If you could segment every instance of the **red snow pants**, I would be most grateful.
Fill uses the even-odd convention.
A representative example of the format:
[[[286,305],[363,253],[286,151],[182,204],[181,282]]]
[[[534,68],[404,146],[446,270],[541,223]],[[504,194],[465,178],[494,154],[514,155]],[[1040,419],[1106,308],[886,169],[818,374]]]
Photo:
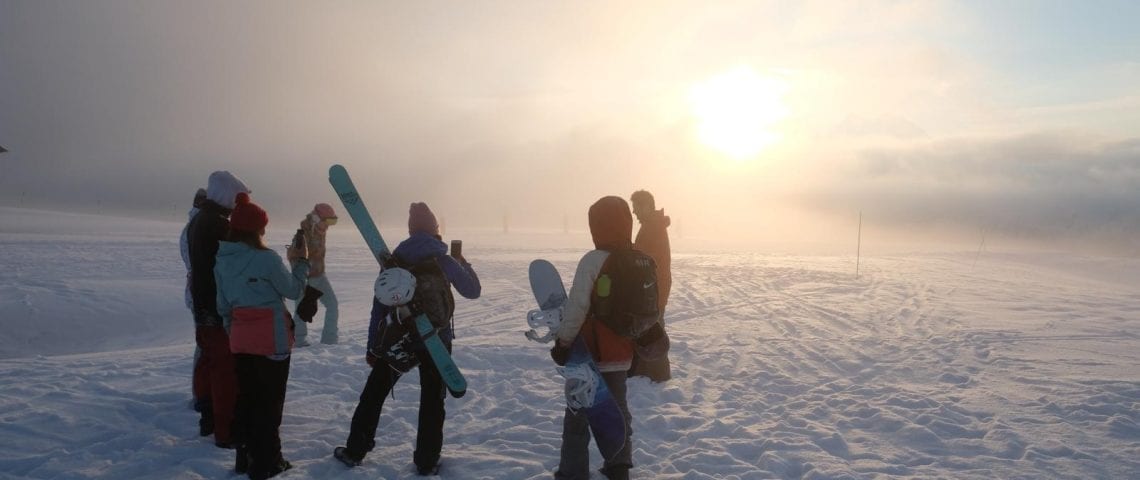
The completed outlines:
[[[231,425],[234,415],[237,393],[236,367],[234,357],[230,350],[228,335],[223,326],[196,326],[196,342],[201,351],[201,356],[195,372],[194,384],[202,386],[205,394],[211,401],[213,410],[215,442],[224,444],[231,443]]]

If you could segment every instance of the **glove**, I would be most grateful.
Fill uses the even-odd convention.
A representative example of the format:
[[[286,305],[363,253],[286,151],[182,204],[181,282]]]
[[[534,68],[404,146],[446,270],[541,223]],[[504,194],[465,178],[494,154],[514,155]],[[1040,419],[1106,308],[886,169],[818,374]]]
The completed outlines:
[[[369,352],[366,353],[366,360],[367,364],[371,367],[375,367],[376,361],[377,363],[378,358],[369,351]]]
[[[561,341],[556,341],[550,352],[551,357],[557,366],[565,366],[570,356],[570,347],[563,345]]]
[[[297,316],[307,323],[311,323],[317,311],[317,301],[324,293],[310,286],[306,286],[304,295],[298,304],[296,310]]]

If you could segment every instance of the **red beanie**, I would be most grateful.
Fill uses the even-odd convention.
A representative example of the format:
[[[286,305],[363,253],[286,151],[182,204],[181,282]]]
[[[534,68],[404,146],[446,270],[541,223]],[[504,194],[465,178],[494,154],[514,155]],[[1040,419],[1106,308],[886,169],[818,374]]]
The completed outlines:
[[[252,202],[248,194],[244,192],[239,192],[235,199],[235,206],[232,211],[230,218],[230,229],[255,233],[259,232],[268,225],[268,220],[267,213],[260,207]]]
[[[409,230],[409,234],[413,234],[422,232],[432,235],[439,235],[439,226],[436,218],[426,203],[418,202],[410,205],[408,226]]]

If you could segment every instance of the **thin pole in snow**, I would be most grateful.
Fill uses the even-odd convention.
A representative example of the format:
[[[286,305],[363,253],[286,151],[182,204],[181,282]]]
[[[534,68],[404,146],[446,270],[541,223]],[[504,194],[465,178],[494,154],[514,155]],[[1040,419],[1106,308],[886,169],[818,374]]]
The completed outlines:
[[[973,263],[970,269],[973,269],[979,257],[984,245],[985,241],[985,233],[986,235],[985,229],[982,229],[982,234],[980,243]]]
[[[861,221],[862,215],[860,210],[859,215],[858,227],[857,242],[857,256],[856,271],[855,275],[858,280],[859,276],[860,255],[861,251]]]

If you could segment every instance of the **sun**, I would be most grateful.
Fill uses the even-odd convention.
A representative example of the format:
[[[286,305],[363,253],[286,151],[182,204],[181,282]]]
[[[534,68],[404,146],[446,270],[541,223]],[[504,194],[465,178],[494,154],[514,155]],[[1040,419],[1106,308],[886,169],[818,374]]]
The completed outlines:
[[[780,135],[776,129],[779,123],[788,116],[789,111],[783,99],[789,87],[781,78],[761,74],[749,67],[741,66],[710,78],[693,86],[688,93],[693,115],[697,121],[697,134],[702,143],[715,150],[735,159],[742,160],[753,158],[780,140]]]

